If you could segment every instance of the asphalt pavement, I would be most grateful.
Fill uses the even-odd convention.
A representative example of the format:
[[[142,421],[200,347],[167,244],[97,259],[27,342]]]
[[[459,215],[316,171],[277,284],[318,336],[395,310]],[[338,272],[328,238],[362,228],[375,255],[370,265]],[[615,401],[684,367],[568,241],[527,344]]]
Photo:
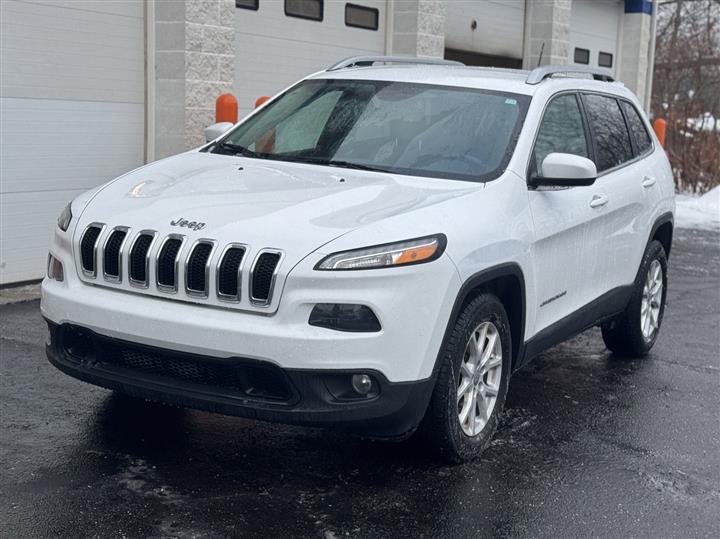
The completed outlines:
[[[549,351],[512,378],[503,421],[491,446],[479,460],[459,466],[443,465],[415,439],[400,443],[373,442],[322,430],[268,424],[137,401],[69,378],[51,366],[44,357],[45,328],[37,301],[0,306],[0,536],[5,537],[326,537],[695,537],[720,537],[720,234],[679,229],[670,259],[669,299],[661,334],[649,358],[634,361],[613,356],[605,348],[596,328]]]

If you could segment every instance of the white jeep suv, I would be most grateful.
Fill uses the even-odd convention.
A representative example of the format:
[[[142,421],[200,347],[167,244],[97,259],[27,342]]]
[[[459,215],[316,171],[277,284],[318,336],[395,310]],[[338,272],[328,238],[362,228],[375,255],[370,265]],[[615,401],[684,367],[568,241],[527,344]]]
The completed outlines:
[[[673,233],[673,182],[668,161],[633,93],[601,71],[584,68],[541,67],[530,72],[473,68],[439,60],[380,57],[351,58],[293,85],[205,147],[146,165],[75,199],[60,215],[42,288],[42,312],[51,329],[47,357],[60,370],[82,380],[150,400],[263,420],[342,428],[365,436],[400,439],[419,429],[453,462],[477,456],[493,437],[512,373],[540,352],[590,327],[600,324],[607,347],[620,356],[643,356],[654,345],[662,320],[667,287],[667,261]]]

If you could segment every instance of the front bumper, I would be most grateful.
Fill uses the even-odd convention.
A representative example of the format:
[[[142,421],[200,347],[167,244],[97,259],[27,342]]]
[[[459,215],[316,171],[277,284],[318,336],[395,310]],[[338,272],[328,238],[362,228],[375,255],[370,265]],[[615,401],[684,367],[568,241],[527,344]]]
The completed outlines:
[[[367,369],[360,372],[372,376],[374,389],[365,397],[349,392],[351,375],[359,371],[283,369],[267,362],[243,358],[217,358],[136,344],[100,335],[86,328],[67,324],[57,325],[48,321],[50,337],[46,350],[49,361],[63,372],[80,380],[142,398],[173,405],[274,422],[312,426],[330,427],[376,438],[403,438],[414,431],[425,413],[433,387],[433,378],[415,382],[390,383],[381,373]]]
[[[241,357],[265,361],[289,370],[349,370],[368,369],[380,372],[391,382],[410,382],[429,378],[432,374],[459,284],[459,278],[453,262],[446,255],[428,264],[414,266],[358,272],[319,272],[312,269],[316,260],[312,257],[295,267],[278,296],[282,296],[277,312],[270,315],[214,307],[170,295],[166,298],[149,296],[123,282],[121,289],[83,283],[75,274],[73,257],[63,249],[55,248],[51,254],[62,261],[65,271],[65,280],[60,282],[46,278],[42,286],[41,312],[45,318],[56,324],[73,324],[87,328],[101,335],[144,345],[219,358]],[[352,333],[308,325],[312,308],[319,303],[363,304],[373,310],[380,322],[380,332]]]

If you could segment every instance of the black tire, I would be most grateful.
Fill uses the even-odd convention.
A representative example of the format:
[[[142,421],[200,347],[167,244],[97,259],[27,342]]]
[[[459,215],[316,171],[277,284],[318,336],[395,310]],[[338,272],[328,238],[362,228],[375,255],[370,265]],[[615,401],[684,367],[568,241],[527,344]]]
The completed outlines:
[[[441,352],[438,376],[428,409],[419,430],[424,439],[447,460],[454,463],[464,462],[480,455],[490,442],[497,428],[498,418],[502,411],[507,393],[511,362],[511,339],[509,322],[504,307],[498,298],[491,294],[482,294],[470,302],[460,313],[445,347]],[[502,351],[502,362],[496,399],[489,418],[480,432],[471,437],[463,431],[458,414],[460,404],[457,396],[461,365],[466,357],[466,347],[474,331],[485,322],[491,322],[496,328]]]
[[[625,311],[601,326],[602,334],[605,345],[616,355],[628,357],[642,357],[647,355],[657,339],[664,314],[667,291],[667,258],[663,246],[657,241],[653,240],[648,244],[635,280],[633,293]],[[654,261],[659,262],[662,273],[662,288],[657,325],[657,329],[647,338],[643,333],[641,319],[641,312],[643,301],[643,292],[647,275]]]

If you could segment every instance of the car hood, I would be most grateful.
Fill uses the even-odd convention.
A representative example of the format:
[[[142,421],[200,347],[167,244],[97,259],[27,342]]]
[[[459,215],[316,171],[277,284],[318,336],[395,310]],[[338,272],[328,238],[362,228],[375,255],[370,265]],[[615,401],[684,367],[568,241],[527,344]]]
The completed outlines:
[[[386,218],[410,212],[476,191],[482,185],[463,182],[394,175],[296,163],[254,159],[195,152],[189,152],[150,164],[109,183],[95,195],[82,213],[78,231],[94,221],[113,226],[126,226],[136,230],[151,229],[163,234],[176,233],[187,235],[189,239],[210,238],[222,243],[238,242],[248,244],[252,250],[264,248],[282,249],[292,264],[328,242],[350,231]]]

